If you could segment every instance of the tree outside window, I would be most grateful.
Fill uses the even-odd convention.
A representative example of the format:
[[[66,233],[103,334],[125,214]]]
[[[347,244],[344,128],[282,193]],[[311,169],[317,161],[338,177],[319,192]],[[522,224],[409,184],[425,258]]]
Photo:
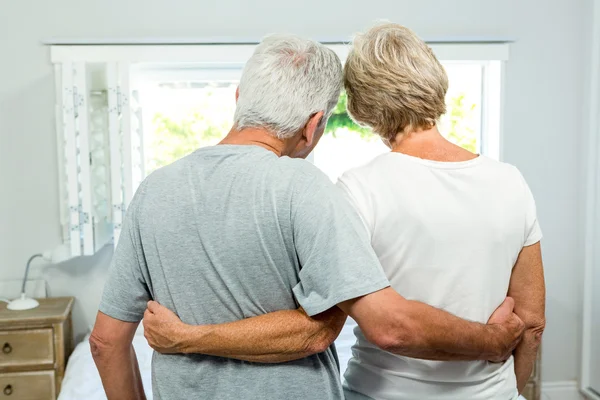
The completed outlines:
[[[235,82],[224,85],[213,85],[209,84],[199,88],[173,89],[169,90],[163,88],[160,92],[170,91],[165,96],[169,98],[183,95],[181,91],[187,91],[184,97],[192,99],[186,105],[172,109],[168,106],[161,110],[153,110],[150,133],[146,138],[146,170],[149,172],[166,165],[202,147],[218,143],[229,131],[235,107],[234,95],[235,91]],[[448,98],[447,103],[447,113],[441,119],[439,125],[440,131],[451,141],[474,153],[478,152],[478,123],[477,118],[481,108],[462,91]],[[351,119],[346,110],[347,95],[342,92],[338,103],[328,122],[323,141],[338,140],[360,140],[366,143],[378,141],[378,137],[372,133],[370,129],[358,125]]]

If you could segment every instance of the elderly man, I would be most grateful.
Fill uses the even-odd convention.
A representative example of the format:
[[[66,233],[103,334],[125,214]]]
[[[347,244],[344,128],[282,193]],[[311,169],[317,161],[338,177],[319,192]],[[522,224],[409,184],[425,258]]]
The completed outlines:
[[[233,129],[219,145],[202,149],[152,174],[142,183],[128,211],[90,343],[109,400],[144,398],[131,340],[150,299],[167,307],[156,310],[176,334],[162,337],[163,353],[155,353],[153,360],[153,391],[155,399],[343,399],[333,340],[338,334],[348,313],[357,321],[370,341],[392,352],[433,359],[505,359],[517,344],[524,328],[507,301],[487,325],[465,321],[419,302],[408,301],[391,289],[357,214],[323,173],[304,159],[317,144],[341,90],[341,63],[334,53],[318,43],[291,36],[272,36],[263,41],[245,66],[239,88]],[[240,342],[260,341],[261,337],[270,337],[271,345],[254,348]],[[227,349],[211,354],[210,345]]]

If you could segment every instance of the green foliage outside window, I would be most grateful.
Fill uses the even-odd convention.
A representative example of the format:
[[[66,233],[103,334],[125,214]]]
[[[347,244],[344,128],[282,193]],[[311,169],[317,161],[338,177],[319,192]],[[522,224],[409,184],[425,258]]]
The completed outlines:
[[[338,129],[346,129],[355,132],[360,135],[362,139],[369,140],[375,139],[376,137],[369,128],[359,126],[352,120],[346,110],[347,102],[347,96],[345,92],[342,92],[338,102],[328,122],[325,132],[325,134],[332,134],[335,138],[335,134]]]
[[[475,103],[466,104],[465,94],[460,94],[449,99],[447,107],[447,113],[440,122],[440,131],[445,135],[447,139],[460,146],[472,152],[477,152],[477,138],[473,124],[477,107]],[[346,92],[342,92],[338,103],[328,123],[325,133],[332,134],[335,138],[335,132],[339,129],[346,129],[358,133],[364,140],[371,140],[378,137],[373,134],[369,128],[359,126],[351,119],[346,110],[347,100]]]
[[[477,137],[473,124],[477,107],[475,103],[467,104],[464,94],[459,94],[458,96],[451,98],[447,107],[447,113],[442,119],[440,125],[440,131],[449,140],[459,146],[474,153],[478,152],[477,141]]]
[[[146,167],[148,172],[168,164],[184,156],[201,147],[215,144],[227,133],[231,123],[231,120],[216,121],[205,115],[197,109],[178,121],[160,113],[153,115],[154,134],[149,144],[152,155]],[[474,120],[477,110],[477,104],[466,102],[464,94],[460,94],[448,100],[448,111],[440,122],[440,130],[452,142],[472,152],[477,152],[477,137],[475,133]],[[324,134],[335,136],[337,131],[342,129],[357,133],[364,140],[376,140],[377,136],[371,133],[370,129],[357,125],[349,116],[346,110],[347,99],[346,94],[342,92],[340,99],[329,120]],[[208,91],[207,96],[212,95]]]

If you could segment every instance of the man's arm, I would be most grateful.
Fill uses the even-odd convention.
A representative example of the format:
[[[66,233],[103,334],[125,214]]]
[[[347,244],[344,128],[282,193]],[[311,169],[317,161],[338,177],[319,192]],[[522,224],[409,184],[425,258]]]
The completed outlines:
[[[525,327],[523,339],[514,351],[515,363],[515,370],[519,392],[521,393],[531,375],[545,326],[545,287],[540,242],[523,248],[518,258],[512,273],[509,288],[509,295],[515,299],[515,313],[524,321]]]
[[[512,312],[513,303],[511,298],[498,308],[487,325],[467,321],[422,303],[407,301],[390,288],[339,305],[360,320],[361,328],[376,345],[400,355],[433,360],[480,360],[503,361],[509,357],[522,331],[522,324]],[[274,363],[294,360],[324,351],[338,336],[347,315],[336,307],[313,317],[308,317],[302,309],[280,311],[225,324],[198,326],[186,325],[169,310],[155,302],[150,302],[144,318],[145,335],[149,343],[155,350],[165,353],[197,353],[239,359],[247,361]]]
[[[326,350],[338,336],[347,317],[337,306],[310,318],[303,309],[279,311],[230,323],[194,326],[183,323],[173,312],[155,302],[150,301],[143,320],[145,337],[154,349],[163,353],[198,353],[237,359],[251,362],[274,363],[285,362],[303,358]]]
[[[89,341],[93,358],[99,372],[108,400],[146,400],[141,378],[138,362],[132,344],[133,337],[139,323],[126,322],[115,319],[99,312]]]
[[[339,307],[355,319],[368,340],[384,350],[401,355],[416,358],[447,361],[474,360],[505,361],[520,341],[523,330],[523,322],[512,312],[513,300],[509,298],[497,309],[487,325],[465,320],[446,312],[417,301],[406,300],[391,288],[387,288],[366,296],[341,303]]]

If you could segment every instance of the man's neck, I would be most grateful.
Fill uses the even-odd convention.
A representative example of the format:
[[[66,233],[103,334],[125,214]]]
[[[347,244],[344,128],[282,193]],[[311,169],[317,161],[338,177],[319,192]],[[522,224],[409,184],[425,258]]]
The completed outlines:
[[[273,152],[279,157],[289,155],[290,149],[288,149],[285,141],[277,138],[265,129],[255,128],[247,128],[240,130],[233,128],[219,144],[236,145],[255,145],[266,149]]]

